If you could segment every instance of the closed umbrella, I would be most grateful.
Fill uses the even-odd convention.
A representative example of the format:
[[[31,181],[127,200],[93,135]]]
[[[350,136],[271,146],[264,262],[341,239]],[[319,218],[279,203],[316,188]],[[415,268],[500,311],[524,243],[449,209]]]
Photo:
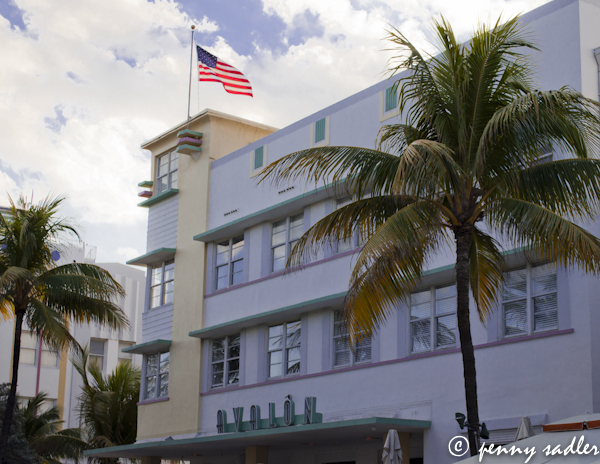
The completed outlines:
[[[515,442],[524,439],[534,436],[535,434],[529,417],[523,417],[518,428],[516,433]]]
[[[385,442],[382,456],[383,460],[383,464],[402,464],[402,453],[398,433],[395,429],[391,429],[388,433]]]

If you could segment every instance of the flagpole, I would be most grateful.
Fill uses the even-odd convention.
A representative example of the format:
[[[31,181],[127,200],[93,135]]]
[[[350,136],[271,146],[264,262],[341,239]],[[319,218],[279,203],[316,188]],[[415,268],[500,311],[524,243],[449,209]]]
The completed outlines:
[[[190,70],[189,81],[188,102],[187,125],[186,129],[189,129],[190,113],[191,91],[191,87],[193,68],[193,53],[194,39],[195,25],[192,25],[191,28],[192,29],[191,34],[191,40],[190,63]]]

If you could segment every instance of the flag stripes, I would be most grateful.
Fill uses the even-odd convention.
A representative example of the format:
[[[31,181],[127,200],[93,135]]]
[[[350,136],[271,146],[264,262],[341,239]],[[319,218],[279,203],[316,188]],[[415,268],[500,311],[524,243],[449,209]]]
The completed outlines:
[[[212,82],[218,82],[222,83],[225,90],[229,93],[243,95],[253,96],[251,86],[249,82],[241,72],[234,67],[221,61],[215,56],[198,46],[197,45],[199,76],[199,81]]]

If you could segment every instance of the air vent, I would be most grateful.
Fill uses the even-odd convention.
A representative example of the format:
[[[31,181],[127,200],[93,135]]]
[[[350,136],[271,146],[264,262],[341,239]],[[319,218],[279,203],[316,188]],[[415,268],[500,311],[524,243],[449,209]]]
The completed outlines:
[[[285,189],[278,192],[278,194],[282,194],[292,190],[296,187],[292,186],[290,187],[289,187]]]
[[[224,216],[227,216],[232,214],[238,212],[238,209],[235,209],[226,213],[224,213]]]

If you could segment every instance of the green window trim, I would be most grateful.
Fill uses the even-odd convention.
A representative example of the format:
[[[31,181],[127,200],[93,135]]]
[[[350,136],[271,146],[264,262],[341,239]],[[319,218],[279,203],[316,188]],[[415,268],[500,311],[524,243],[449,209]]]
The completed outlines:
[[[262,147],[257,148],[254,150],[253,161],[253,170],[256,170],[262,168],[264,164],[264,146],[260,146]]]

